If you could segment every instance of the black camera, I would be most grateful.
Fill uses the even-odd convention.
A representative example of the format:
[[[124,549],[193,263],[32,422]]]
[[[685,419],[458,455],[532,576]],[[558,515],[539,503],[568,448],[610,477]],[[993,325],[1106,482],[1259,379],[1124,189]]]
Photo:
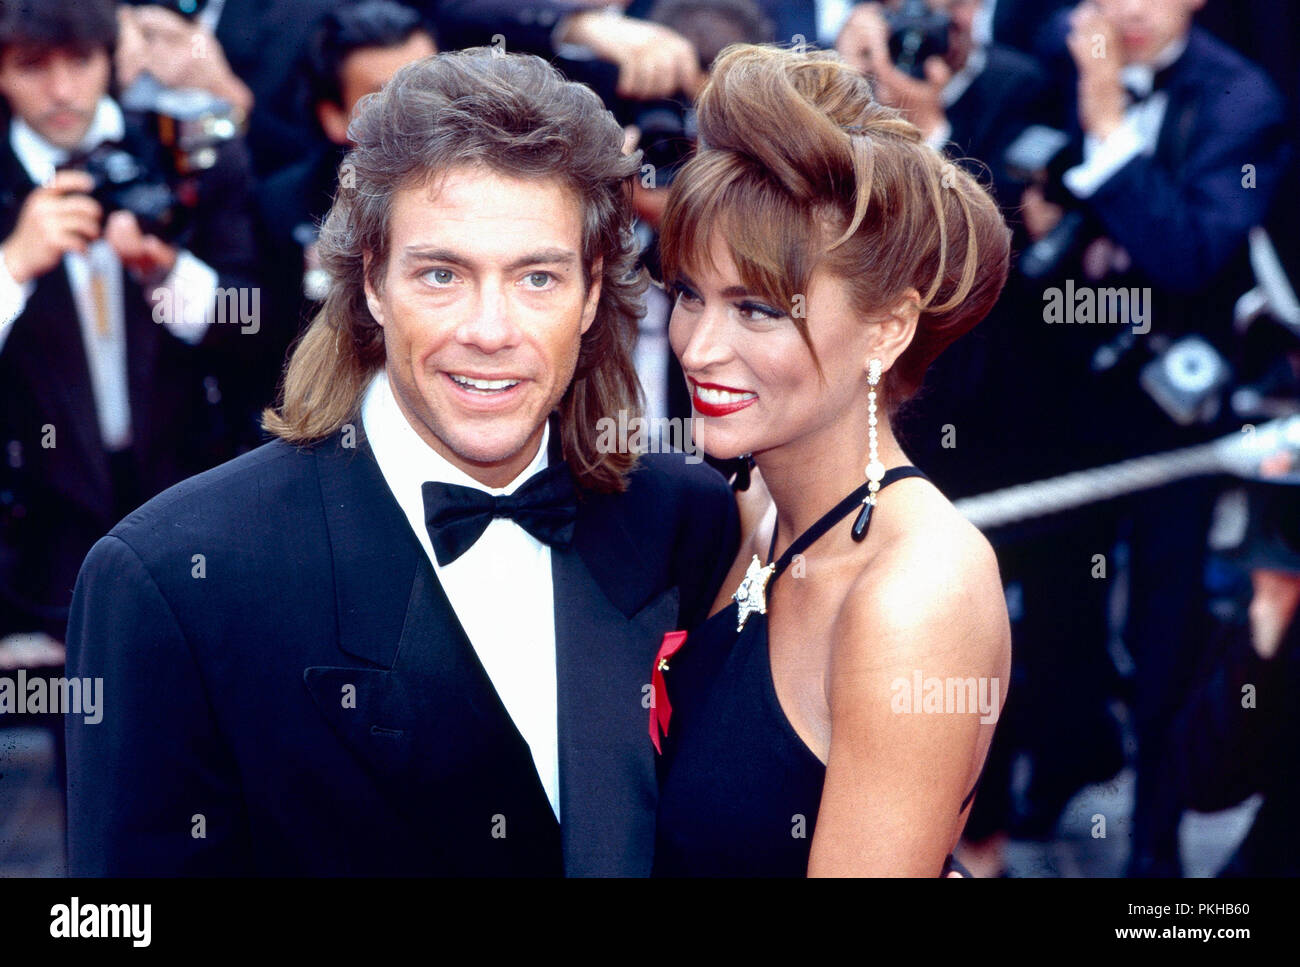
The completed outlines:
[[[241,124],[225,102],[199,89],[167,89],[149,74],[143,74],[120,98],[123,111],[144,117],[145,136],[104,143],[92,150],[72,157],[61,167],[86,171],[95,183],[91,193],[107,213],[123,209],[135,215],[143,232],[174,243],[186,233],[199,199],[198,177],[216,164],[220,145],[239,136]]]
[[[932,10],[924,0],[904,0],[896,9],[884,11],[890,30],[889,48],[892,60],[899,69],[916,78],[924,78],[924,63],[932,56],[943,56],[948,54],[951,19],[946,12]]]
[[[1066,212],[1053,230],[1027,247],[1019,259],[1019,269],[1026,278],[1037,280],[1058,274],[1069,260],[1080,253],[1088,236],[1089,217],[1082,205],[1063,187],[1063,174],[1072,164],[1070,136],[1063,132],[1043,125],[1034,125],[1025,129],[1007,149],[1003,161],[1008,176],[1023,185],[1036,185],[1042,189],[1046,200],[1062,207]]]
[[[142,232],[171,241],[183,232],[186,206],[178,198],[169,178],[154,158],[145,156],[122,143],[103,143],[92,151],[70,158],[65,167],[84,171],[92,177],[95,184],[91,194],[107,213],[125,209],[135,215]]]

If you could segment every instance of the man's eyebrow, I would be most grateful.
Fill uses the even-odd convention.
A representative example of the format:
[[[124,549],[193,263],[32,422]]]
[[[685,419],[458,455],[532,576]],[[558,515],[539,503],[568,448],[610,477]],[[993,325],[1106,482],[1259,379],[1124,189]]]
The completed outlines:
[[[557,248],[546,248],[525,255],[506,265],[507,271],[515,271],[530,265],[576,265],[579,260],[578,253],[569,249]]]
[[[511,272],[532,265],[575,265],[578,261],[578,254],[572,250],[561,248],[546,248],[527,253],[512,261],[505,266],[506,271]],[[409,245],[403,251],[403,262],[443,262],[468,267],[473,263],[464,255],[448,249],[436,248],[428,248],[418,245]]]
[[[403,249],[401,258],[405,262],[445,262],[460,265],[469,265],[468,260],[462,255],[449,249],[435,248],[428,248],[417,244],[407,246]]]

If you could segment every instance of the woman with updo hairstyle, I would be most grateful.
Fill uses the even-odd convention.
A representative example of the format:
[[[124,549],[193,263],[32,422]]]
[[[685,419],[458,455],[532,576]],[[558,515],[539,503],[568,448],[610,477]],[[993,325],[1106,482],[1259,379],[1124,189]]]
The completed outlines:
[[[674,299],[669,336],[689,385],[696,441],[714,458],[752,458],[752,483],[740,494],[743,544],[709,617],[681,643],[667,641],[655,668],[668,699],[652,710],[652,736],[662,747],[655,875],[778,876],[936,876],[946,872],[965,823],[1009,681],[1010,631],[996,560],[988,542],[908,460],[891,430],[891,416],[920,386],[928,364],[990,311],[1007,277],[1010,234],[992,198],[975,180],[943,159],[899,113],[874,102],[868,81],[828,53],[744,45],[724,50],[698,103],[699,149],[674,181],[660,236],[664,279]]]

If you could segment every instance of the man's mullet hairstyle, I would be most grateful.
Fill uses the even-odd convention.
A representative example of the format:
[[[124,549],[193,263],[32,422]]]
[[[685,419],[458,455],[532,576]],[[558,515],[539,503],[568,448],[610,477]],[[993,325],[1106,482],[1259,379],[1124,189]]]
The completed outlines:
[[[601,293],[594,322],[583,336],[574,378],[559,404],[563,452],[579,485],[601,492],[620,492],[637,456],[633,453],[602,453],[596,447],[598,419],[625,411],[631,416],[640,413],[640,387],[631,361],[646,274],[637,268],[631,204],[632,177],[639,171],[640,153],[623,154],[623,130],[591,89],[568,81],[545,61],[532,55],[502,55],[483,47],[428,57],[403,67],[383,90],[362,100],[348,131],[354,146],[342,161],[334,203],[321,228],[318,252],[331,280],[325,302],[293,349],[282,383],[279,408],[264,411],[263,428],[287,442],[307,445],[357,421],[366,386],[385,361],[383,330],[370,313],[364,290],[367,252],[371,285],[380,289],[389,253],[389,218],[396,191],[427,184],[456,166],[481,166],[513,178],[557,178],[580,198],[583,217],[582,259],[585,285],[597,258],[603,258]]]

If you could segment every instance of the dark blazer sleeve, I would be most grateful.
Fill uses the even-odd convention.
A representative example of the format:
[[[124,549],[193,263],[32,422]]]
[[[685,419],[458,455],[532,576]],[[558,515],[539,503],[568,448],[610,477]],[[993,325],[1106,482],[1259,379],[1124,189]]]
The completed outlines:
[[[102,680],[101,720],[90,724],[80,715],[66,715],[68,782],[68,870],[73,876],[224,875],[251,868],[239,786],[230,757],[217,730],[198,667],[170,605],[137,554],[118,537],[101,538],[86,559],[76,585],[67,635],[67,676]],[[188,550],[176,548],[177,567],[190,567]]]
[[[255,208],[252,170],[247,148],[242,140],[235,140],[220,147],[218,162],[202,179],[193,233],[186,246],[194,256],[202,260],[218,274],[218,286],[229,289],[258,286],[258,253],[255,228]],[[210,326],[205,342],[240,333],[238,325]]]

